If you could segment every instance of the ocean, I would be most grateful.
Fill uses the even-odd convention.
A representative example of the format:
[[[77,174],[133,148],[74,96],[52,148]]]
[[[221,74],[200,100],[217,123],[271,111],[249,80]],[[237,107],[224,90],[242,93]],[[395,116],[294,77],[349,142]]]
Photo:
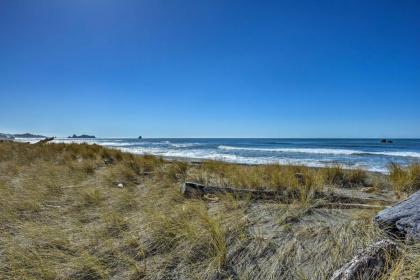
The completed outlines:
[[[318,167],[339,164],[346,168],[363,168],[368,170],[386,173],[391,162],[406,165],[413,162],[420,162],[420,139],[392,139],[392,143],[381,143],[381,139],[216,139],[212,138],[206,139],[202,138],[198,139],[161,138],[157,139],[118,139],[114,138],[78,139],[56,138],[54,142],[72,143],[70,142],[97,144],[137,154],[151,154],[164,157],[178,157],[194,159],[206,159],[219,160],[236,163],[249,164],[257,164],[272,163],[304,165]],[[17,140],[35,142],[35,139],[22,139]]]

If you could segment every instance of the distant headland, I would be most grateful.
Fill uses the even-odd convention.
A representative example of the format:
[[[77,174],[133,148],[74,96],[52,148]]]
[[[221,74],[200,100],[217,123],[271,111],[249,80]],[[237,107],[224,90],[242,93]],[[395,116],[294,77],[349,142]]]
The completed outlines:
[[[72,136],[68,136],[68,138],[77,139],[81,139],[92,138],[96,138],[95,136],[91,135],[84,135],[86,134],[79,135],[73,134]]]
[[[19,138],[47,138],[47,136],[35,134],[29,133],[25,133],[21,134],[13,134],[14,137]]]
[[[46,136],[35,134],[30,133],[14,134],[0,133],[0,139],[8,139],[23,138],[47,138],[47,136]]]

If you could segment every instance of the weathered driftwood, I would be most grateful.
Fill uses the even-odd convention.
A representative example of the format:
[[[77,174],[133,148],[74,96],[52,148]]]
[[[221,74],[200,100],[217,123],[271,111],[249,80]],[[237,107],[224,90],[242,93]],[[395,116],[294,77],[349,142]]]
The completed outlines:
[[[222,195],[226,194],[230,194],[236,197],[243,198],[257,199],[278,200],[284,200],[286,192],[278,191],[257,190],[243,189],[226,187],[222,187],[208,186],[192,182],[185,182],[181,187],[181,192],[184,196],[189,197],[202,197],[206,194]],[[292,193],[288,194],[292,196]],[[287,197],[290,199],[290,196]]]
[[[330,280],[366,280],[375,279],[389,269],[392,263],[392,260],[398,257],[399,251],[396,243],[390,240],[382,240],[368,247],[354,256],[352,260],[347,263],[334,273]]]
[[[248,198],[254,200],[274,200],[287,203],[294,199],[299,197],[300,193],[297,189],[288,189],[272,191],[270,190],[243,189],[227,187],[208,186],[193,182],[185,182],[181,187],[181,193],[187,197],[201,197],[205,194],[213,194],[217,195],[230,194],[239,198]],[[312,196],[316,199],[321,199],[328,203],[367,204],[373,205],[376,204],[384,204],[388,202],[377,199],[355,197],[350,195],[330,192],[314,192]]]
[[[375,218],[375,222],[379,225],[379,227],[385,230],[389,233],[393,235],[397,236],[401,238],[405,238],[409,240],[420,241],[420,191],[418,191],[406,199],[389,208],[379,212]]]
[[[49,142],[55,139],[55,137],[49,137],[45,138],[35,143],[36,144],[44,144]]]
[[[371,209],[380,210],[384,209],[384,206],[382,205],[362,204],[354,203],[328,203],[324,204],[320,204],[317,208],[322,208],[341,209]]]

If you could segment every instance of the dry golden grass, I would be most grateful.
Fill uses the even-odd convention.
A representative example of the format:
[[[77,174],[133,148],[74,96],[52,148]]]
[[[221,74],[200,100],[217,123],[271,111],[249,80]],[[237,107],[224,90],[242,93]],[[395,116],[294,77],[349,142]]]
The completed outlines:
[[[328,169],[315,169],[298,166],[267,165],[263,166],[242,166],[210,161],[198,166],[183,162],[168,162],[154,156],[135,156],[95,145],[67,144],[32,145],[20,143],[0,143],[0,279],[327,279],[340,265],[349,260],[357,250],[383,236],[372,223],[375,210],[340,210],[318,209],[311,194],[327,185],[349,188],[366,187],[368,174],[362,170],[350,171],[335,167]],[[216,200],[186,199],[179,194],[179,186],[185,180],[194,180],[210,184],[248,188],[289,189],[296,190],[299,195],[291,205],[238,199],[230,195],[220,196]],[[406,253],[388,279],[417,279],[419,254],[415,247],[407,247]]]
[[[406,167],[403,167],[394,163],[389,165],[389,174],[390,172],[389,178],[395,192],[399,193],[404,193],[404,192],[409,194],[420,190],[420,163],[414,163]]]

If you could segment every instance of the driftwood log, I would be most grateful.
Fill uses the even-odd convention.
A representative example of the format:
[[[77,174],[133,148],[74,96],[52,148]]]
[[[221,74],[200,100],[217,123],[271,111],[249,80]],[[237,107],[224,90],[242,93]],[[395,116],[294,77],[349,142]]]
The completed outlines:
[[[347,263],[334,273],[330,280],[368,280],[375,279],[387,271],[392,266],[392,261],[398,256],[399,252],[397,244],[390,240],[385,239],[373,244],[354,256],[352,260]]]
[[[181,192],[184,196],[189,197],[202,197],[206,194],[221,195],[230,194],[236,197],[241,198],[247,198],[255,200],[261,199],[266,200],[283,200],[291,197],[292,193],[288,193],[280,191],[255,190],[224,187],[208,186],[192,182],[185,182],[181,187]]]
[[[406,199],[389,208],[379,212],[375,218],[375,221],[378,225],[381,228],[392,235],[396,236],[400,238],[404,238],[410,241],[415,241],[420,242],[420,191],[418,191]]]
[[[326,203],[318,205],[317,208],[322,208],[341,209],[372,209],[381,210],[386,206],[380,205],[364,204],[354,203]]]
[[[208,186],[193,182],[185,182],[181,187],[180,192],[187,197],[202,197],[206,194],[220,195],[229,194],[239,198],[248,198],[252,200],[273,200],[285,203],[289,203],[294,199],[299,197],[300,195],[299,191],[294,189],[277,190],[275,191],[267,190],[245,189],[226,187]],[[361,204],[369,204],[373,206],[383,205],[387,203],[386,201],[378,199],[355,197],[350,195],[331,192],[318,192],[313,192],[313,199],[321,199],[331,204],[332,208],[346,207],[347,206],[342,204],[359,204],[359,209]]]

